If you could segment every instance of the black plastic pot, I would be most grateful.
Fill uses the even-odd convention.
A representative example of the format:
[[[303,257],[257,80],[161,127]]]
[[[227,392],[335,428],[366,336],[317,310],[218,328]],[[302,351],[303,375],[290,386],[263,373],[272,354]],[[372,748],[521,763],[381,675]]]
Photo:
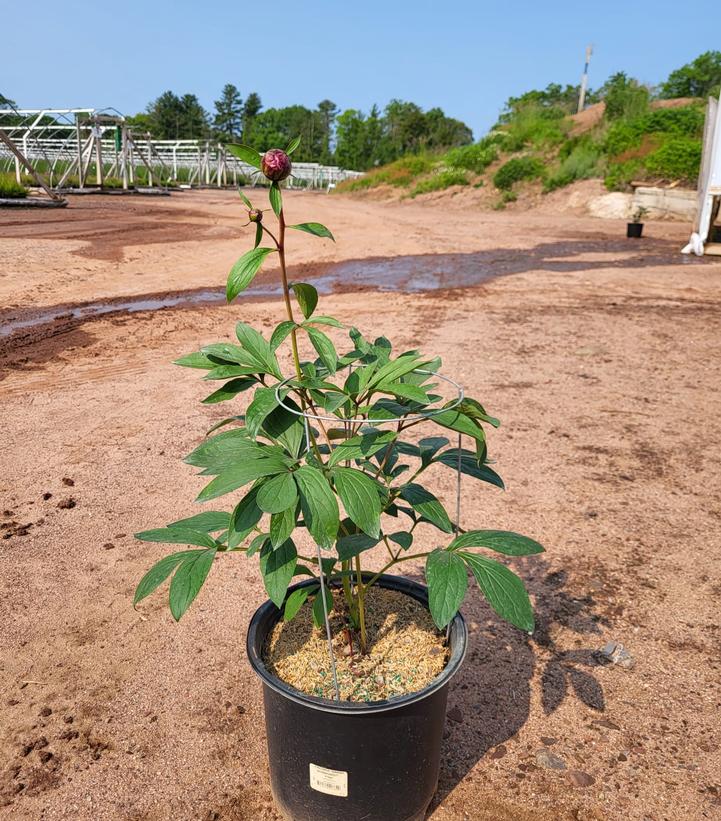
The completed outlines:
[[[641,238],[643,229],[643,223],[627,223],[627,238]]]
[[[429,685],[417,693],[377,702],[339,702],[316,698],[297,691],[267,671],[262,656],[266,639],[282,613],[270,600],[257,609],[248,629],[247,650],[251,665],[262,680],[272,793],[282,814],[293,821],[421,821],[437,787],[449,682],[464,660],[468,633],[462,616],[458,614],[450,625],[450,660],[440,675]],[[382,575],[377,582],[382,587],[403,592],[427,606],[427,588],[402,577]],[[289,592],[314,582],[309,579],[290,588]]]

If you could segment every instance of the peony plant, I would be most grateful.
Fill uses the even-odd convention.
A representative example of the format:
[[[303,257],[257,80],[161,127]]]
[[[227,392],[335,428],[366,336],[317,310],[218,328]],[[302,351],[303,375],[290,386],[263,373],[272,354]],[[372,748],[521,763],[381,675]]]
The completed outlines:
[[[197,594],[214,564],[226,554],[241,554],[258,562],[266,592],[288,621],[307,605],[319,627],[334,604],[327,587],[311,584],[286,593],[295,576],[319,577],[321,569],[329,585],[340,587],[349,640],[366,652],[366,596],[379,577],[402,563],[424,558],[431,616],[440,629],[449,624],[466,596],[469,569],[493,610],[524,632],[535,628],[532,607],[522,581],[506,565],[490,557],[486,551],[515,557],[544,551],[536,541],[511,531],[455,528],[441,500],[425,485],[426,473],[437,466],[456,471],[500,489],[505,485],[487,459],[486,428],[500,425],[475,398],[444,400],[438,391],[440,359],[412,350],[396,354],[386,336],[370,341],[354,327],[349,328],[350,347],[340,353],[327,331],[345,328],[336,318],[318,313],[318,293],[311,283],[289,281],[285,251],[289,229],[333,240],[332,232],[317,221],[287,225],[280,183],[292,173],[291,155],[300,142],[297,137],[285,150],[271,149],[262,155],[245,145],[230,148],[268,180],[270,209],[261,211],[239,192],[256,235],[254,245],[233,265],[227,280],[227,302],[232,302],[251,282],[268,258],[278,260],[285,314],[268,339],[244,321],[235,326],[236,342],[216,342],[177,360],[178,365],[206,371],[204,379],[222,384],[202,401],[206,404],[227,403],[249,394],[246,409],[216,423],[185,460],[210,479],[196,500],[203,503],[230,496],[229,508],[208,510],[160,528],[136,533],[137,539],[187,546],[157,562],[140,581],[135,594],[136,604],[170,578],[169,603],[172,616],[179,621]],[[385,554],[385,562],[378,572],[363,572],[366,553],[378,546]],[[420,425],[453,433],[457,445],[442,434],[409,439],[409,431]],[[294,371],[282,373],[277,351],[289,344]],[[304,530],[322,551],[299,551],[298,537]],[[301,359],[299,341],[304,336],[316,357]],[[269,210],[277,219],[271,230],[267,223]],[[473,450],[462,447],[461,436],[473,443]],[[417,531],[422,523],[436,532]]]

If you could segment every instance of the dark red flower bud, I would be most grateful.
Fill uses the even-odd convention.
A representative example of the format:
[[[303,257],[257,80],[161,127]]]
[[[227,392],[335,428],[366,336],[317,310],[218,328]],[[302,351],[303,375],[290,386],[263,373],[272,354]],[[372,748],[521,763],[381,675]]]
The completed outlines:
[[[271,181],[281,181],[287,178],[291,174],[292,165],[289,157],[282,149],[271,149],[262,156],[261,165],[261,169],[264,175]]]
[[[257,223],[261,223],[263,216],[263,212],[258,209],[250,209],[248,212],[248,217],[250,222]]]

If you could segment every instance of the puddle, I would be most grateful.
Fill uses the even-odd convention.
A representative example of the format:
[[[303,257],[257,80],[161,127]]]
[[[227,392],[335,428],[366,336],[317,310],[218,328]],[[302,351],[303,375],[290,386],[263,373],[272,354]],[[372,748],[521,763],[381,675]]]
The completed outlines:
[[[418,255],[345,261],[332,264],[299,266],[314,273],[308,278],[322,295],[338,290],[359,290],[400,291],[409,293],[475,286],[497,277],[537,270],[562,272],[587,271],[618,267],[628,268],[707,263],[708,259],[680,255],[676,242],[659,240],[643,240],[643,246],[636,247],[623,240],[588,239],[584,240],[545,243],[529,249],[492,250],[463,254]],[[164,309],[212,306],[225,304],[225,287],[215,287],[189,291],[154,294],[69,305],[61,305],[39,310],[26,309],[0,312],[0,337],[7,338],[46,325],[71,325],[109,314],[126,314]],[[281,295],[280,285],[266,281],[267,274],[241,294],[240,300],[256,300]],[[577,259],[584,254],[594,254],[594,260]]]

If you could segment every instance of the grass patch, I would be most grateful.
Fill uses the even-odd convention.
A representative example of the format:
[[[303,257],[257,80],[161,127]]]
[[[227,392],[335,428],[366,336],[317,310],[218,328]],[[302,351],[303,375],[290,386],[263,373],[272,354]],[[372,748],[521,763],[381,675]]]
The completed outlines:
[[[0,198],[23,198],[27,196],[27,191],[26,187],[18,182],[13,174],[5,173],[0,173]]]
[[[455,169],[448,169],[439,172],[421,181],[411,190],[410,197],[414,198],[418,195],[446,189],[453,186],[459,186],[468,185],[469,183],[466,172]]]
[[[382,185],[390,185],[396,187],[406,187],[413,183],[416,178],[431,171],[438,164],[438,158],[427,154],[419,154],[404,157],[389,164],[368,172],[365,176],[357,179],[344,181],[337,186],[335,190],[341,192],[350,192],[367,190]]]

